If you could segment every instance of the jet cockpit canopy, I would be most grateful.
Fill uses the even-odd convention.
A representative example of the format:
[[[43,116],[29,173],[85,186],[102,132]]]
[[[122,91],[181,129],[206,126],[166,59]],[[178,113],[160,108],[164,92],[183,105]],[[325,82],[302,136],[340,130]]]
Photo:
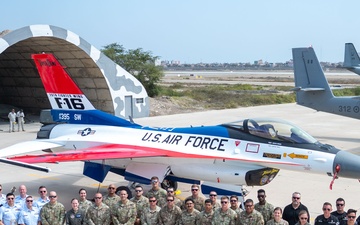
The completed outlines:
[[[306,132],[297,126],[287,121],[279,119],[263,118],[255,118],[253,119],[247,119],[226,124],[227,125],[242,130],[246,133],[260,137],[268,139],[273,140],[284,142],[297,143],[303,144],[310,143],[314,143],[319,142]]]

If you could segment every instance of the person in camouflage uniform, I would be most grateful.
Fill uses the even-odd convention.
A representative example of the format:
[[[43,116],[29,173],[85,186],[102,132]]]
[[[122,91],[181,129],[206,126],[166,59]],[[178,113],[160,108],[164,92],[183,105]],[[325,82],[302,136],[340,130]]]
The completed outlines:
[[[273,212],[273,219],[271,219],[265,224],[268,225],[289,225],[287,221],[282,219],[282,209],[280,207],[276,207]]]
[[[114,184],[110,184],[108,187],[108,194],[105,196],[104,197],[103,203],[107,205],[110,209],[111,217],[111,221],[114,216],[112,213],[115,212],[115,211],[118,206],[119,201],[120,203],[120,198],[117,194],[116,196],[116,186]]]
[[[263,189],[259,189],[257,192],[257,197],[259,201],[259,202],[255,204],[255,210],[256,210],[262,214],[264,221],[265,225],[271,218],[272,220],[273,216],[274,206],[266,201],[265,199],[266,197],[265,190]]]
[[[200,212],[197,216],[196,223],[196,225],[211,225],[212,223],[213,214],[214,214],[212,203],[210,199],[206,199],[205,202],[205,207],[204,211]]]
[[[63,225],[65,220],[65,209],[64,205],[59,202],[57,202],[57,195],[55,191],[50,191],[49,196],[50,201],[43,206],[40,213],[41,220],[41,224],[44,225]]]
[[[128,195],[126,190],[121,190],[120,193],[120,197],[121,201],[119,202],[117,207],[114,208],[115,211],[111,213],[113,216],[112,222],[113,220],[114,225],[121,225],[125,224],[128,225],[132,225],[135,223],[137,210],[136,207],[135,203],[134,203],[128,199]]]
[[[160,187],[160,182],[158,177],[154,176],[151,178],[151,182],[152,188],[147,192],[145,196],[148,198],[150,197],[148,196],[155,196],[157,200],[157,205],[161,207],[165,206],[166,205],[166,201],[167,193],[165,190]]]
[[[218,202],[217,201],[217,193],[215,191],[211,191],[209,194],[209,197],[212,202],[213,208],[214,211],[219,208],[221,208],[221,204]]]
[[[236,214],[233,210],[229,208],[229,199],[227,196],[223,196],[222,198],[221,196],[221,208],[215,210],[212,221],[212,225],[235,225],[236,219],[237,218]]]
[[[230,207],[236,214],[237,215],[236,224],[238,224],[238,221],[240,217],[240,214],[243,210],[239,207],[238,198],[236,195],[232,195],[230,198],[230,205],[231,205]]]
[[[135,196],[129,200],[136,204],[137,211],[136,222],[135,220],[135,225],[140,225],[141,223],[141,222],[140,218],[144,209],[149,207],[149,199],[144,196],[143,195],[143,189],[141,185],[137,185],[135,188]]]
[[[195,184],[194,183],[191,187],[191,189],[192,195],[186,198],[187,199],[191,198],[194,202],[194,208],[198,210],[199,212],[203,211],[204,207],[204,204],[205,198],[204,198],[199,195],[200,193],[199,185]],[[182,209],[186,209],[185,205],[183,205]]]
[[[141,216],[141,224],[144,225],[157,225],[159,224],[158,219],[158,214],[161,209],[160,207],[156,205],[157,201],[155,196],[150,196],[149,198],[149,202],[150,206],[144,209]]]
[[[174,196],[174,204],[179,207],[182,208],[183,204],[182,200],[181,200],[175,196],[175,191],[173,187],[168,187],[167,190],[167,196]]]
[[[91,201],[87,200],[87,193],[85,189],[83,188],[82,187],[79,191],[79,204],[78,208],[86,213],[87,209],[91,206],[94,204]]]
[[[102,202],[102,194],[100,193],[96,193],[94,197],[95,203],[91,206],[88,209],[86,215],[86,220],[88,225],[109,225],[111,221],[110,207],[103,203]]]
[[[180,218],[181,214],[182,213],[180,208],[174,204],[174,196],[167,196],[167,205],[165,206],[159,211],[158,218],[159,225],[175,225]]]
[[[237,225],[264,225],[264,220],[262,214],[254,209],[254,204],[252,199],[247,199],[245,202],[245,211],[241,212],[240,215],[237,220]]]
[[[86,224],[85,217],[85,211],[79,209],[79,203],[78,199],[74,198],[71,201],[72,210],[71,208],[68,212],[67,210],[65,217],[66,225],[84,225]]]
[[[195,225],[196,223],[197,216],[200,212],[198,210],[194,209],[194,202],[191,198],[185,200],[185,204],[187,208],[185,211],[183,211],[180,217],[180,220],[178,221],[178,225]]]

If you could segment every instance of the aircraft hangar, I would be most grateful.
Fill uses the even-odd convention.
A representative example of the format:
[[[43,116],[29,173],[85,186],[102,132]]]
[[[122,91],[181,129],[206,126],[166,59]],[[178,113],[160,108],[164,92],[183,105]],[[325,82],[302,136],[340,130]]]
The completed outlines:
[[[19,108],[23,108],[25,112],[37,114],[43,109],[50,109],[51,107],[37,70],[34,63],[31,58],[31,54],[46,53],[52,53],[56,57],[94,106],[96,108],[121,117],[126,117],[131,116],[136,118],[149,116],[149,99],[146,91],[142,84],[133,76],[111,60],[93,46],[76,34],[68,30],[58,27],[50,25],[32,25],[11,31],[3,31],[0,36],[0,104],[12,105]]]

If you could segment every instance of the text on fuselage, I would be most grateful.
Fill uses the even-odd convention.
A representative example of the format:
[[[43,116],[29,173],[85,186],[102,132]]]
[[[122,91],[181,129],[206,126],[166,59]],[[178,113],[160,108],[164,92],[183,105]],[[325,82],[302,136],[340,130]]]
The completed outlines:
[[[206,149],[212,150],[225,151],[225,147],[224,145],[229,141],[226,139],[218,138],[214,137],[194,136],[185,136],[177,134],[169,134],[165,135],[158,133],[150,133],[148,132],[143,136],[142,141],[154,142],[158,143],[179,145],[190,146],[197,148]]]

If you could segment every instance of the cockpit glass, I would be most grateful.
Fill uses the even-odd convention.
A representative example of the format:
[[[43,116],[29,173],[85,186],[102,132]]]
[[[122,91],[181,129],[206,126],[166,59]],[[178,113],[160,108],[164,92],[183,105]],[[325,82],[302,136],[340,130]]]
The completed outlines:
[[[317,140],[300,128],[286,121],[278,119],[247,119],[245,120],[239,121],[227,124],[228,126],[232,126],[240,129],[250,134],[260,137],[275,141],[287,142],[292,143],[313,143],[317,142]]]

